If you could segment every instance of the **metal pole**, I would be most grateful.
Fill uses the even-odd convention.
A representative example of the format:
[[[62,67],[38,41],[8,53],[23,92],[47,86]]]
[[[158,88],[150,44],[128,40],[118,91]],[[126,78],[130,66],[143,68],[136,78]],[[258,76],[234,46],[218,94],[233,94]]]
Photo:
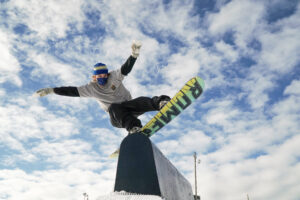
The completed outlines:
[[[202,160],[198,159],[198,165],[200,165],[201,161]],[[199,193],[199,199],[201,200],[201,197]]]
[[[195,199],[197,199],[197,172],[195,171],[197,171],[196,168],[197,153],[195,151],[194,154],[194,167],[195,181]]]

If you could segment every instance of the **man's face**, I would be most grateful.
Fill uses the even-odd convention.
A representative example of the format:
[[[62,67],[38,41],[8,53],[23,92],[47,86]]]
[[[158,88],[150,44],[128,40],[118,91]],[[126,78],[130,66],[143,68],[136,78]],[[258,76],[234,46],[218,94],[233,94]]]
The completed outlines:
[[[98,82],[99,85],[98,79],[103,79],[108,78],[108,74],[96,74],[98,75],[93,75],[92,79],[93,77],[93,82]]]
[[[108,76],[108,74],[100,74],[92,76],[96,78],[96,79],[99,78],[107,78]]]

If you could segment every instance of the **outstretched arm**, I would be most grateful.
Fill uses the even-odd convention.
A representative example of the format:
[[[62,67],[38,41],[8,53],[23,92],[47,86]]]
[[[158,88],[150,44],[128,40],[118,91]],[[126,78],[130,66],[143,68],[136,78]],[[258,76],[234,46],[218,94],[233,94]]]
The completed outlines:
[[[121,69],[121,73],[126,76],[127,75],[130,73],[136,60],[136,58],[135,58],[131,55],[122,66]]]
[[[53,88],[44,88],[39,90],[35,92],[35,95],[38,96],[42,97],[51,94],[55,94],[59,95],[75,97],[79,97],[79,93],[77,87],[57,87]]]
[[[136,60],[139,55],[140,49],[142,45],[143,44],[139,41],[133,41],[132,45],[131,47],[132,51],[131,55],[127,60],[122,66],[121,69],[121,73],[124,75],[128,75],[131,71]]]
[[[78,91],[77,87],[59,87],[57,88],[58,87],[54,88],[54,93],[60,95],[67,96],[78,97],[80,96]]]

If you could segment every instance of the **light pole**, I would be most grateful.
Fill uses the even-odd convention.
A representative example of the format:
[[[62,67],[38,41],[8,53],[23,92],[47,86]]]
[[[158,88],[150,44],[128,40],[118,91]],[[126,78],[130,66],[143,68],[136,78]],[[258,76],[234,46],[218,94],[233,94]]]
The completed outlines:
[[[196,166],[197,154],[198,153],[194,152],[194,168],[195,182],[195,197],[197,200],[197,173]]]
[[[196,200],[198,195],[197,194],[197,154],[198,153],[194,152],[194,167],[195,181],[195,198]],[[199,165],[201,161],[201,160],[199,158],[198,163]]]

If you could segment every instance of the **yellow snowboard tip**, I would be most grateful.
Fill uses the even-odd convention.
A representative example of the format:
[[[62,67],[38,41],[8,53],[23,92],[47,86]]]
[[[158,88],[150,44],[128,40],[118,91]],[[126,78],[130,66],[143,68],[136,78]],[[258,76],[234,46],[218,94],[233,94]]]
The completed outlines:
[[[120,150],[119,148],[118,150],[117,150],[108,157],[110,158],[117,158],[119,154]]]

